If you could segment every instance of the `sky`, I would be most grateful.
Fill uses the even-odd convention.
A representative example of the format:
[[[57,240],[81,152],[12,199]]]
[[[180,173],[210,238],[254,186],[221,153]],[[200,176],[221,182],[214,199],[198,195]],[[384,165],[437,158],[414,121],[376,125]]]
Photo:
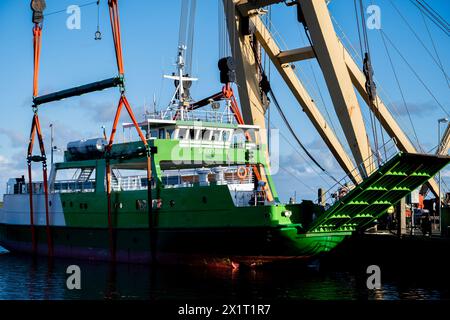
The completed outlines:
[[[400,84],[401,92],[398,86],[380,35],[380,30],[367,30],[378,90],[399,124],[417,146],[413,131],[415,130],[422,149],[429,152],[437,145],[437,120],[450,112],[450,88],[444,77],[442,69],[449,73],[450,42],[448,37],[429,20],[425,20],[415,6],[409,0],[364,0],[365,5],[378,5],[381,11],[381,31],[388,36],[415,71],[411,71],[394,48],[388,42],[388,49]],[[92,0],[48,0],[44,24],[39,85],[39,93],[43,94],[115,76],[117,72],[106,0],[100,2],[100,28],[103,40],[94,40],[97,23],[97,7]],[[162,75],[173,72],[178,38],[181,1],[145,0],[119,1],[127,96],[138,118],[142,118],[145,105],[150,105],[155,95],[158,106],[166,106],[174,89],[171,80],[163,80]],[[31,13],[28,0],[0,0],[0,194],[4,194],[7,178],[20,176],[26,173],[26,150],[32,115],[31,105],[32,91],[33,57]],[[38,109],[47,149],[50,145],[50,123],[54,125],[56,146],[64,150],[69,141],[101,136],[101,126],[110,130],[119,95],[115,88],[46,105]],[[282,201],[296,195],[296,200],[315,199],[318,187],[328,189],[335,183],[308,159],[290,135],[273,107],[270,112],[271,128],[278,128],[280,133],[280,170],[273,176]],[[192,97],[200,99],[221,89],[217,65],[220,55],[219,44],[223,36],[219,31],[220,18],[218,0],[198,0],[196,18],[193,60],[193,74],[200,79],[191,89]],[[339,180],[344,174],[284,82],[267,60],[265,64],[274,92],[299,137],[329,174]],[[319,66],[315,60],[296,62],[296,69],[302,81],[344,145],[345,140]],[[295,9],[279,3],[271,8],[271,27],[283,49],[292,49],[308,45],[303,28],[297,21]],[[351,45],[359,52],[358,37],[353,0],[333,0],[328,4],[337,34],[342,37],[345,33],[345,46]],[[81,5],[81,30],[70,30],[65,26],[68,15],[64,10],[72,4]],[[450,0],[427,0],[429,4],[450,22]],[[361,103],[367,131],[371,135],[370,115],[367,106]],[[443,171],[444,182],[450,184],[450,172]],[[34,176],[40,179],[40,168],[35,164]],[[62,152],[55,154],[55,161],[62,161]],[[409,117],[402,99],[402,92],[409,112]],[[437,65],[440,59],[442,66]]]

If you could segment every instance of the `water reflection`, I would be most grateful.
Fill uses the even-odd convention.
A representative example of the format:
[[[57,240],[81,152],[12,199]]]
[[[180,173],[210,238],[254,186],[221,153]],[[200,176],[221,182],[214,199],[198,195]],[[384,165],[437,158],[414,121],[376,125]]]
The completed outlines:
[[[258,299],[269,299],[296,300],[300,299],[327,300],[384,299],[388,300],[407,299],[449,299],[448,286],[437,283],[407,281],[398,274],[390,275],[382,280],[383,284],[382,289],[372,291],[366,289],[366,275],[362,272],[323,271],[311,269],[267,270],[242,271],[172,267],[150,267],[146,265],[113,265],[106,263],[91,263],[86,261],[58,260],[50,261],[45,258],[33,259],[27,256],[14,255],[0,251],[0,299],[149,299],[154,300],[175,299],[179,300],[210,299],[225,299],[234,298],[239,300]],[[81,290],[67,290],[66,285],[66,268],[73,263],[81,267]]]

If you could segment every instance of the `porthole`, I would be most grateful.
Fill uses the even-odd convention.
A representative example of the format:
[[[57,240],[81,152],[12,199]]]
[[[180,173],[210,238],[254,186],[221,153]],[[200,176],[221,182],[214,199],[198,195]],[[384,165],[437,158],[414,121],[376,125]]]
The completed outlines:
[[[172,208],[173,206],[174,208],[175,202],[174,200],[170,200],[169,203],[169,204]]]
[[[66,205],[65,201],[63,201],[62,204],[63,207],[67,206]]]
[[[49,201],[49,205],[51,208],[52,205],[52,201]]]
[[[207,197],[205,196],[202,197],[202,202],[206,204],[207,202]]]

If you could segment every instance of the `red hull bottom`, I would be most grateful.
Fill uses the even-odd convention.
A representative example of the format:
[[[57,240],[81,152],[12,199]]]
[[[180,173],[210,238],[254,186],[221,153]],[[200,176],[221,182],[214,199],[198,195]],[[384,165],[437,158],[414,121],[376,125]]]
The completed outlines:
[[[98,248],[75,247],[71,246],[55,245],[53,248],[53,257],[69,259],[79,259],[93,261],[114,261],[120,263],[158,264],[196,266],[237,269],[242,267],[247,268],[255,268],[274,264],[295,263],[302,263],[311,260],[312,256],[234,256],[230,255],[224,256],[204,254],[164,253],[160,252],[153,256],[150,252],[132,252],[121,250],[117,251],[113,259],[109,250]],[[31,244],[22,242],[8,241],[0,244],[9,251],[14,253],[31,254],[33,253]],[[48,249],[46,244],[39,244],[37,248],[37,255],[42,256],[48,256]]]

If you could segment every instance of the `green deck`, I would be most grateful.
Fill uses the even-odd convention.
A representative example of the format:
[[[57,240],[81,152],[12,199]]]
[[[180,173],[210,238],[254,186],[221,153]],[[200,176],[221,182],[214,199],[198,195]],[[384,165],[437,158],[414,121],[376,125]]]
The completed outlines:
[[[400,152],[387,162],[371,175],[328,209],[315,221],[310,225],[310,232],[353,231],[364,229],[369,224],[384,214],[388,208],[394,205],[404,197],[430,179],[450,162],[450,157],[446,156],[438,156],[419,154],[413,154]]]

